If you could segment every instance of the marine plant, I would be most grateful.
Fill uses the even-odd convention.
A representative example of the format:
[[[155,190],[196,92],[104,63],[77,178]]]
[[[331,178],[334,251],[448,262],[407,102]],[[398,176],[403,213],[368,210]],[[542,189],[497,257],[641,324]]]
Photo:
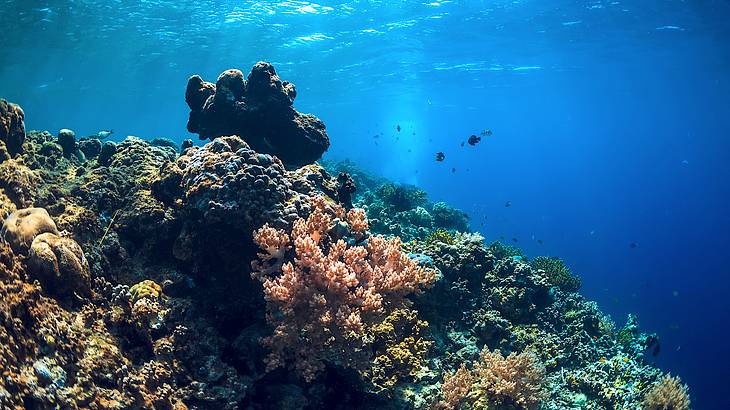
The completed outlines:
[[[377,188],[377,194],[389,210],[396,212],[400,212],[409,210],[427,203],[427,196],[426,192],[414,186],[403,185],[399,185],[392,183],[386,183]]]

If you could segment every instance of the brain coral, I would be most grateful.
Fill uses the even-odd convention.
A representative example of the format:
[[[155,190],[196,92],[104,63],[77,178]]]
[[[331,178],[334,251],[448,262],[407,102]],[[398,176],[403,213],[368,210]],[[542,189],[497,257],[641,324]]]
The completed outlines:
[[[80,246],[73,239],[61,237],[53,233],[44,233],[39,235],[34,239],[30,249],[28,265],[30,272],[36,275],[47,292],[60,296],[68,296],[75,293],[81,296],[89,296],[91,286],[91,278],[88,263]]]
[[[46,233],[58,234],[57,227],[45,209],[41,208],[26,208],[14,212],[7,217],[3,223],[2,235],[4,240],[11,244],[12,248],[17,251],[27,247],[39,234]]]

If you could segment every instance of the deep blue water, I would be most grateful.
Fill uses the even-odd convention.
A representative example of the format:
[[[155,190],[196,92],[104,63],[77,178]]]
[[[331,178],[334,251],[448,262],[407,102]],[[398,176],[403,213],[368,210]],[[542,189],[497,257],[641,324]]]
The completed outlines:
[[[314,113],[326,122],[332,143],[328,158],[350,158],[370,171],[424,187],[432,197],[465,209],[472,217],[472,226],[491,240],[503,237],[532,255],[559,255],[583,278],[585,294],[596,301],[621,324],[628,312],[637,312],[644,329],[658,332],[663,344],[656,363],[687,381],[696,409],[730,409],[730,397],[725,393],[730,377],[730,354],[725,347],[730,336],[730,282],[727,253],[730,246],[730,8],[728,1],[423,1],[256,2],[252,1],[0,1],[0,96],[23,106],[28,129],[73,128],[80,136],[111,128],[117,136],[195,138],[184,130],[188,112],[183,96],[187,76],[197,73],[212,82],[223,69],[240,68],[245,72],[258,60],[272,61],[282,77],[298,85],[297,109]],[[486,128],[494,132],[475,147],[459,144]],[[434,161],[438,150],[446,154],[445,162]]]

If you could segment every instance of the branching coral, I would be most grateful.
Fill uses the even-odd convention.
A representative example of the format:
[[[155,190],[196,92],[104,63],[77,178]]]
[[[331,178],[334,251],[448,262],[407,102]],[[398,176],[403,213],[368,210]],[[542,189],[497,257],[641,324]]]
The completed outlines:
[[[552,257],[538,256],[531,261],[530,264],[534,269],[543,270],[546,272],[548,280],[552,285],[566,292],[574,292],[579,290],[581,285],[581,279],[572,273],[570,269],[566,266],[562,259]]]
[[[680,378],[669,375],[665,375],[660,379],[658,383],[653,386],[646,395],[643,401],[643,409],[648,410],[688,410],[690,407],[690,400],[687,385],[683,384]]]
[[[530,352],[524,352],[519,354],[513,353],[505,357],[498,350],[491,352],[486,348],[480,353],[480,360],[470,372],[464,365],[454,374],[445,376],[442,386],[443,401],[440,403],[441,407],[451,409],[464,407],[473,408],[511,408],[515,406],[522,409],[537,409],[540,403],[547,398],[545,373],[545,369],[534,354]]]
[[[322,196],[313,199],[313,210],[308,218],[295,221],[290,234],[265,226],[254,233],[254,240],[266,252],[259,254],[260,260],[254,263],[252,276],[262,281],[268,310],[268,320],[274,327],[274,333],[263,341],[271,351],[266,363],[270,370],[287,364],[307,380],[312,380],[327,362],[364,371],[370,366],[374,340],[372,332],[375,326],[382,323],[391,312],[408,304],[406,297],[433,283],[435,273],[421,267],[402,252],[400,238],[366,237],[367,223],[363,210],[353,209],[346,214],[340,206],[328,203]],[[335,239],[332,235],[343,222],[348,225],[351,237],[346,239]],[[294,258],[290,260],[289,249],[293,250]]]

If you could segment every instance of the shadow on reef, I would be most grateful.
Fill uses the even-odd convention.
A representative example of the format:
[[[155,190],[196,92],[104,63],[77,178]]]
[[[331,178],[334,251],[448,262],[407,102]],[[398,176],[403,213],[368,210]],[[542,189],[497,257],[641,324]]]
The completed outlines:
[[[367,175],[350,163],[313,164],[329,144],[323,126],[305,127],[292,107],[293,86],[279,80],[270,64],[258,63],[246,82],[238,71],[226,71],[215,86],[193,77],[187,89],[193,127],[212,140],[202,147],[128,137],[120,142],[103,141],[64,129],[55,136],[47,132],[25,132],[21,108],[0,100],[0,213],[3,219],[0,255],[0,407],[39,409],[377,409],[688,409],[687,386],[651,365],[646,352],[659,353],[657,336],[640,332],[634,316],[620,329],[591,302],[579,295],[580,281],[560,259],[540,257],[529,260],[517,250],[469,232],[467,215],[443,203],[431,203],[423,191]],[[291,140],[294,144],[316,142],[295,159],[280,145]],[[271,116],[252,126],[258,115]]]

